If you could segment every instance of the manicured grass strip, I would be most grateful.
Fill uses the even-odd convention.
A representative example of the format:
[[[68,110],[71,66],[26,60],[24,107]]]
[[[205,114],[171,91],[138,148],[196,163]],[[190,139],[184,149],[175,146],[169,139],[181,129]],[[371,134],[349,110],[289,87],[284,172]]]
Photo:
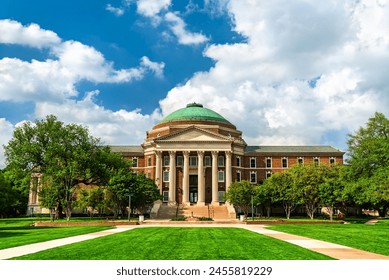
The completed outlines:
[[[273,225],[268,228],[275,230],[321,240],[343,245],[363,250],[385,255],[389,256],[389,223],[385,221],[386,222],[379,223],[375,225],[355,224],[338,224],[340,225],[332,224],[327,225],[325,224],[315,225],[311,224],[297,225]]]
[[[0,220],[0,249],[2,249],[14,247],[29,244],[51,240],[61,238],[78,235],[99,231],[112,228],[108,226],[95,226],[91,227],[87,226],[81,227],[55,227],[51,228],[47,227],[35,227],[31,226],[32,221],[27,219],[17,219],[13,220]]]
[[[261,235],[247,230],[235,228],[169,228],[158,227],[154,228],[140,228],[108,236],[51,249],[33,254],[20,257],[16,259],[43,260],[57,260],[314,260],[318,259],[322,260],[331,258],[285,242]]]

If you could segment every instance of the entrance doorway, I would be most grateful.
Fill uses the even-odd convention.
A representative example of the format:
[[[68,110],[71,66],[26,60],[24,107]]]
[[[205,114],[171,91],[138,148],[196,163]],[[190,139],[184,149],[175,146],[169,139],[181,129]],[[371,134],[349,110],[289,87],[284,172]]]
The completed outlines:
[[[189,175],[189,199],[190,203],[197,203],[198,197],[198,175]]]

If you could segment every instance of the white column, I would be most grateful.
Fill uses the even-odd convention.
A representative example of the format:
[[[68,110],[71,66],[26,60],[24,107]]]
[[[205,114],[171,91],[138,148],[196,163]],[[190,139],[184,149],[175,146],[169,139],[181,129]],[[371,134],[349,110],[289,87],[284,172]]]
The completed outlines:
[[[204,152],[202,151],[198,151],[198,198],[197,205],[205,205],[205,194],[204,169],[203,162],[204,164]]]
[[[173,151],[169,151],[170,160],[169,169],[169,202],[167,202],[171,205],[176,205],[175,184],[176,179],[175,172],[176,167],[175,160],[175,152]]]
[[[183,152],[184,160],[183,181],[183,195],[182,202],[185,206],[186,205],[190,204],[189,199],[189,157],[190,153],[189,151],[185,151]]]
[[[212,204],[219,205],[218,194],[218,151],[213,151],[211,152],[212,156]]]
[[[155,181],[157,185],[161,192],[162,190],[162,184],[163,186],[162,180],[163,182],[162,175],[162,152],[160,151],[156,151],[156,166]]]
[[[232,166],[231,161],[232,153],[231,151],[227,151],[226,154],[226,187],[226,191],[228,191],[228,189],[232,181]]]

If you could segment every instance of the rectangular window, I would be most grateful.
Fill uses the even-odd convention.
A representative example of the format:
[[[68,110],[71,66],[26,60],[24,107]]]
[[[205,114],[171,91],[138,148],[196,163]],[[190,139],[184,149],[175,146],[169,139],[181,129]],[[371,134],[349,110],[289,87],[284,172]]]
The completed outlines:
[[[250,168],[256,168],[256,158],[250,158]]]
[[[164,171],[163,174],[163,182],[169,182],[169,171]]]
[[[266,173],[266,179],[270,177],[271,177],[272,173],[269,171],[267,172]]]
[[[169,192],[167,191],[163,191],[163,202],[168,202],[169,194]]]
[[[236,166],[240,167],[241,165],[241,161],[240,157],[236,157]]]
[[[170,164],[170,157],[168,156],[164,156],[163,159],[163,166],[169,166]]]
[[[314,159],[314,164],[315,166],[319,166],[320,162],[320,158],[316,157]]]
[[[251,172],[250,175],[250,182],[255,184],[256,182],[257,184],[257,176],[256,172]]]
[[[241,181],[241,173],[239,170],[236,174],[236,181],[239,182]]]
[[[329,161],[330,159],[330,166],[334,166],[336,163],[336,159],[334,157],[330,157]]]
[[[272,168],[272,158],[266,158],[266,168]]]
[[[224,167],[224,156],[218,156],[218,166],[220,167]]]
[[[198,157],[196,156],[191,156],[189,159],[189,165],[192,166],[197,166]]]
[[[177,166],[183,166],[183,156],[177,156]]]
[[[218,198],[219,202],[225,202],[224,198],[225,192],[226,191],[218,191]]]
[[[149,178],[151,178],[151,171],[147,171],[146,177]]]
[[[205,161],[204,165],[207,166],[211,166],[211,157],[209,156],[205,156]]]
[[[132,158],[132,167],[138,167],[138,158]]]
[[[218,171],[218,182],[224,182],[224,171]]]
[[[282,168],[288,168],[288,158],[284,158],[286,157],[282,158]]]
[[[298,159],[298,163],[299,165],[303,165],[304,163],[304,158],[300,157]]]
[[[152,160],[150,156],[149,155],[147,163],[149,167],[150,166],[152,165]]]

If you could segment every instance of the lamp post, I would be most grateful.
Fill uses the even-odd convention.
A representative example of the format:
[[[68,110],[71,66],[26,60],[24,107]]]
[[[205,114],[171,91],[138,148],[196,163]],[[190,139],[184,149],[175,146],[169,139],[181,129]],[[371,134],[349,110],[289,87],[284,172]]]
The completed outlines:
[[[129,202],[128,217],[128,221],[130,221],[131,209],[131,193],[128,194],[129,198]]]
[[[252,219],[254,222],[254,214],[253,199],[253,193],[251,196],[251,205]]]

